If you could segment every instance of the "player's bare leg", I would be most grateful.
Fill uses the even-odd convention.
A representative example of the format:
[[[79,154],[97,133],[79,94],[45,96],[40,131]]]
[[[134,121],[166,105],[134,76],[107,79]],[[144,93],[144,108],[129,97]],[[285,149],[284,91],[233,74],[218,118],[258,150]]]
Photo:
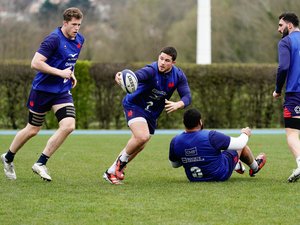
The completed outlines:
[[[132,134],[132,135],[127,144],[125,148],[127,154],[130,155],[136,154],[142,150],[147,142],[150,140],[151,136],[149,130],[148,125],[146,122],[138,121],[131,124],[130,127]]]
[[[245,168],[246,167],[242,164],[244,163],[248,165],[250,168],[250,166],[255,160],[253,159],[255,159],[249,147],[247,146],[246,146],[241,150],[237,151],[239,156],[239,160],[237,164],[236,165],[235,170],[237,173],[244,174]]]
[[[75,119],[71,117],[67,117],[60,121],[58,130],[51,136],[46,145],[42,153],[50,157],[54,154],[54,153],[62,144],[66,139],[73,130],[74,132],[75,126]]]
[[[146,143],[141,147],[140,148],[140,149],[134,153],[129,156],[128,161],[129,162],[132,160],[145,148],[146,144]]]
[[[46,145],[39,160],[43,157],[50,158],[54,153],[62,144],[70,133],[75,129],[75,119],[71,117],[67,117],[60,121],[58,130],[51,136]],[[47,181],[51,181],[52,179],[49,174],[48,170],[45,164],[38,162],[36,162],[32,167],[33,172],[37,174],[43,179]]]
[[[56,131],[49,139],[40,157],[36,163],[32,166],[32,170],[37,174],[43,179],[48,181],[52,180],[49,174],[48,170],[46,166],[46,163],[48,160],[62,144],[68,136],[75,128],[75,118],[66,116],[65,114],[66,117],[60,120],[59,123],[59,127]],[[68,104],[62,104],[53,106],[54,112],[68,105],[70,105],[70,103],[66,103]]]
[[[34,126],[28,123],[25,128],[24,128],[17,133],[13,140],[7,153],[2,154],[1,156],[1,160],[4,166],[4,172],[7,178],[13,180],[17,179],[16,178],[16,173],[15,173],[13,160],[15,155],[22,146],[30,139],[34,136],[40,131],[41,127]]]
[[[145,144],[149,141],[151,136],[150,135],[148,125],[145,121],[137,121],[129,125],[132,132],[132,135],[123,151],[119,157],[116,163],[115,173],[116,177],[120,180],[124,180],[124,170],[128,161],[133,159],[140,151],[142,151],[145,146]]]
[[[287,142],[291,152],[295,158],[299,157],[300,155],[300,147],[299,134],[299,130],[290,128],[286,128],[286,134]]]
[[[240,157],[241,161],[248,165],[249,166],[253,163],[255,159],[252,152],[249,147],[249,146],[246,145],[241,152]]]
[[[126,147],[123,149],[118,157],[111,167],[108,169],[107,173],[116,175],[117,179],[122,180],[124,179],[124,170],[126,166],[126,164],[134,158],[135,158],[137,154],[143,150],[147,142],[150,140],[151,136],[149,132],[149,130],[147,122],[141,121],[137,121],[129,125],[132,132],[132,136],[131,137],[128,141]]]
[[[300,177],[300,145],[299,134],[299,130],[290,128],[286,128],[286,133],[287,141],[289,148],[291,152],[295,158],[297,163],[297,167],[293,172],[288,179],[288,182],[293,182],[297,181]]]
[[[251,177],[255,176],[255,174],[259,172],[261,168],[265,165],[266,161],[266,156],[264,153],[260,153],[255,159],[250,147],[246,145],[239,153],[240,160],[246,164],[250,167],[249,174]]]
[[[10,149],[11,152],[16,153],[17,153],[20,148],[29,140],[36,135],[37,135],[41,128],[41,127],[34,126],[28,123],[25,128],[24,128],[17,133],[12,142],[9,149]]]

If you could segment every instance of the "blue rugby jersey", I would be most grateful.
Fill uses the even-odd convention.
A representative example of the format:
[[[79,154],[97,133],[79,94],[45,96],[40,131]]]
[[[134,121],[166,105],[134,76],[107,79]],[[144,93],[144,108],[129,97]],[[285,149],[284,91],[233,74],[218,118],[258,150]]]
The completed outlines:
[[[277,72],[276,89],[276,93],[281,93],[282,88],[286,80],[286,93],[291,92],[300,92],[300,36],[300,32],[294,31],[287,36],[280,40],[278,44],[278,50],[279,64]]]
[[[181,99],[184,103],[185,107],[191,103],[191,95],[189,86],[185,75],[182,70],[177,67],[173,65],[171,71],[167,73],[160,73],[158,69],[158,62],[154,62],[151,64],[146,66],[139,70],[135,72],[138,80],[138,87],[136,91],[131,94],[128,94],[124,97],[123,102],[124,107],[137,107],[143,110],[145,114],[149,118],[153,119],[157,119],[163,110],[165,106],[165,99],[169,100],[176,88]]]
[[[60,27],[58,27],[44,39],[39,48],[37,52],[41,54],[47,58],[46,62],[49,66],[57,68],[62,70],[70,67],[74,70],[75,65],[80,53],[82,46],[84,42],[84,37],[78,32],[74,40],[71,40],[65,37],[62,32]],[[64,79],[58,76],[46,74],[41,72],[37,72],[32,84],[32,89],[36,90],[54,93],[62,93],[68,91],[72,88],[72,84],[71,79]]]
[[[222,181],[228,179],[228,174],[232,174],[232,171],[229,171],[229,166],[227,165],[227,161],[221,153],[221,150],[226,150],[230,143],[230,137],[219,132],[215,131],[203,130],[192,132],[184,132],[178,135],[173,138],[170,144],[169,159],[174,162],[181,162],[185,170],[186,175],[190,181]]]

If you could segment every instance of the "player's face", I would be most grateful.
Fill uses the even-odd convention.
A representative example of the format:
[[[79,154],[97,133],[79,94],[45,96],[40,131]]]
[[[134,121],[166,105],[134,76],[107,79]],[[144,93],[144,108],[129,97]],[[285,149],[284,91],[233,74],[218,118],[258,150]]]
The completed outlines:
[[[278,32],[282,34],[282,38],[283,38],[289,34],[288,25],[283,19],[280,19],[279,21],[278,28]]]
[[[64,21],[63,26],[65,32],[63,33],[65,34],[67,38],[71,39],[75,39],[76,36],[79,31],[81,24],[81,19],[72,18],[72,20],[70,21]]]
[[[159,56],[158,59],[158,66],[159,72],[164,73],[168,72],[172,69],[172,65],[176,62],[173,61],[171,56],[166,54],[162,52]]]

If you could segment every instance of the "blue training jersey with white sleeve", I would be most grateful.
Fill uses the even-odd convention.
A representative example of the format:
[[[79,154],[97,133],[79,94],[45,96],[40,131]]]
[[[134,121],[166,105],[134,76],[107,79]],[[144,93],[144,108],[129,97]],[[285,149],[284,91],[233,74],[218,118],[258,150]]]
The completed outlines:
[[[227,179],[231,175],[232,171],[229,171],[229,166],[227,165],[227,161],[221,153],[222,150],[226,150],[230,143],[230,137],[222,133],[215,131],[203,130],[192,132],[184,132],[178,135],[173,138],[170,144],[169,159],[173,162],[181,162],[185,170],[186,175],[190,181],[223,181]]]
[[[144,114],[148,117],[153,119],[157,119],[163,110],[165,106],[165,99],[169,100],[176,88],[181,99],[184,103],[184,107],[188,106],[191,101],[191,95],[190,90],[186,76],[181,69],[173,65],[171,71],[164,73],[160,73],[158,69],[158,62],[154,62],[140,69],[135,72],[138,80],[138,87],[136,91],[131,94],[126,94],[123,100],[124,107],[137,107],[143,110]]]
[[[74,68],[84,42],[84,37],[78,32],[74,40],[69,39],[65,37],[61,30],[61,27],[58,27],[44,39],[39,48],[37,52],[41,54],[47,58],[46,62],[49,66],[57,68],[63,70],[70,67],[74,72]],[[43,73],[39,71],[36,75],[34,79],[31,87],[35,90],[53,93],[62,93],[71,90],[72,86],[72,79],[65,79],[59,76],[52,75]]]
[[[286,80],[286,93],[291,92],[300,92],[300,35],[300,31],[294,31],[287,36],[280,40],[278,44],[278,50],[279,64],[277,72],[276,91],[277,93],[281,93],[282,88]]]

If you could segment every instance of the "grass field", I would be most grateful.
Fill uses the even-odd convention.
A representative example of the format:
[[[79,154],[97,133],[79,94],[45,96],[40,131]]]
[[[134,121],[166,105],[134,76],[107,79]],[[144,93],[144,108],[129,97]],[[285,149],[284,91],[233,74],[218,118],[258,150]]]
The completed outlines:
[[[267,153],[267,163],[261,172],[254,178],[249,177],[248,173],[243,175],[234,173],[229,181],[221,183],[188,183],[182,168],[176,169],[171,168],[168,161],[168,146],[173,135],[154,135],[145,149],[126,169],[126,178],[123,186],[114,186],[109,184],[102,179],[102,174],[111,164],[128,139],[130,135],[72,135],[49,161],[48,165],[53,181],[49,183],[43,181],[31,171],[31,167],[38,157],[49,136],[38,136],[29,141],[18,154],[15,159],[15,165],[17,176],[17,181],[10,181],[5,178],[1,167],[0,182],[0,224],[7,225],[16,224],[29,225],[58,225],[63,224],[78,225],[109,224],[168,224],[172,225],[191,224],[264,224],[300,224],[300,199],[299,195],[300,183],[287,183],[286,180],[296,165],[294,159],[288,150],[284,135],[252,135],[249,144],[255,155],[261,152]],[[4,153],[14,136],[0,136],[0,147]]]

